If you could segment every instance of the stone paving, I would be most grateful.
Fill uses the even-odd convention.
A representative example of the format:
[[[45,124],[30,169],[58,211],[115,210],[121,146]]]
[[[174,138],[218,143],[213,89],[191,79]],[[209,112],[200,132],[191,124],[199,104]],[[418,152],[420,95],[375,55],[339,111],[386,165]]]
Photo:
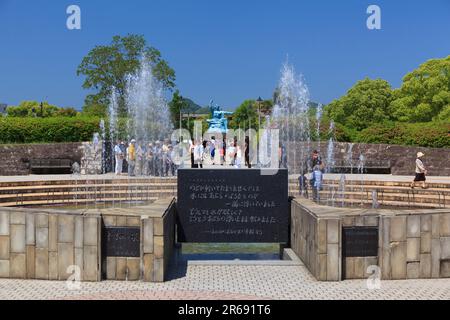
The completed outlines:
[[[110,300],[139,299],[166,300],[173,299],[182,300],[186,299],[193,300],[232,300],[237,299],[248,300],[279,299],[283,300],[294,299],[318,300],[327,299],[375,299],[405,299],[409,300],[428,299],[450,300],[450,279],[386,281],[381,281],[381,289],[369,290],[364,280],[355,280],[339,282],[317,282],[304,266],[299,266],[211,265],[190,265],[183,268],[179,267],[171,271],[170,280],[164,283],[124,282],[114,281],[107,281],[95,283],[81,283],[81,290],[74,291],[68,290],[66,282],[27,280],[16,280],[4,279],[0,280],[0,300],[11,299],[31,299]]]

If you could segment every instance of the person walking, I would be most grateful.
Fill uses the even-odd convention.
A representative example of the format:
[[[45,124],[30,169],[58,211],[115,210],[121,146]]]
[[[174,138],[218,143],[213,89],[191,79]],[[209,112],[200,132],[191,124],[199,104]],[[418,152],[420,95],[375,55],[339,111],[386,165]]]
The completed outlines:
[[[123,164],[124,154],[121,148],[120,141],[117,141],[115,147],[114,146],[115,164],[115,173],[116,175],[120,175],[122,172]]]
[[[215,164],[215,159],[216,145],[216,141],[214,135],[211,139],[210,144],[210,148],[211,160],[213,167]]]
[[[416,181],[422,183],[422,189],[427,189],[426,184],[426,177],[427,171],[422,159],[425,155],[424,153],[420,152],[418,152],[415,164],[416,164],[415,174],[415,178],[411,185],[411,188],[414,189],[416,185]]]
[[[190,142],[189,149],[190,156],[191,162],[191,168],[198,168],[198,165],[197,167],[195,166],[194,155],[195,143],[193,137]]]
[[[230,160],[230,166],[235,166],[236,148],[234,145],[234,142],[230,142],[230,145],[229,145],[227,154]]]
[[[121,141],[120,146],[119,145],[120,149],[121,150],[123,155],[122,168],[121,172],[128,172],[128,163],[126,159],[127,149],[127,147],[124,141]]]
[[[203,157],[204,151],[203,144],[199,142],[201,141],[196,141],[194,149],[194,168],[203,168]]]
[[[250,149],[250,145],[249,136],[246,136],[245,141],[245,152],[244,150],[245,158],[245,165],[250,169],[252,167],[250,161],[249,153]]]
[[[128,171],[128,175],[131,176],[135,176],[136,155],[136,140],[134,139],[132,139],[127,149],[127,153]]]
[[[225,139],[226,138],[223,138],[222,145],[222,147],[220,151],[221,161],[221,165],[223,166],[226,162],[226,155],[227,145]]]

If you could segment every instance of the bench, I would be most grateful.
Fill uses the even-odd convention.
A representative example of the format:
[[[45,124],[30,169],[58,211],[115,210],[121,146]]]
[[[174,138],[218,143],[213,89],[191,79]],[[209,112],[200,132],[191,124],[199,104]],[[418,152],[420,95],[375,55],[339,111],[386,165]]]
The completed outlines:
[[[385,160],[365,159],[363,163],[363,174],[391,174],[391,160]],[[360,160],[357,158],[351,160],[351,164],[346,160],[335,161],[335,164],[331,170],[332,173],[360,173],[361,170],[360,165]]]
[[[30,159],[30,170],[32,174],[70,174],[72,169],[72,160],[68,159]]]

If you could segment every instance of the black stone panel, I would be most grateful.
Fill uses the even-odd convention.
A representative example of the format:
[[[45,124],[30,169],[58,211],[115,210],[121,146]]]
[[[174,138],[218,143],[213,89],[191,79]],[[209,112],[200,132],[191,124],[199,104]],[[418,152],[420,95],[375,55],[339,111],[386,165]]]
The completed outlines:
[[[178,219],[178,242],[209,243],[287,243],[289,231],[288,171],[284,169],[276,171],[255,169],[183,169],[178,171],[178,199],[177,203]]]

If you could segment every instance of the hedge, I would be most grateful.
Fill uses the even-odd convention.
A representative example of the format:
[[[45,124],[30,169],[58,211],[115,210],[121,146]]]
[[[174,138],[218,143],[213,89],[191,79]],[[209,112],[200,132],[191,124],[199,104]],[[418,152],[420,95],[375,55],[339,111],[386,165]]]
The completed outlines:
[[[450,147],[450,124],[443,122],[411,123],[391,123],[375,125],[363,130],[357,134],[355,142],[382,144],[389,144],[406,145],[439,148],[446,148]]]
[[[0,143],[33,143],[56,142],[73,142],[88,141],[92,140],[93,134],[100,131],[99,127],[100,119],[93,117],[65,117],[43,118],[30,118],[0,117]],[[348,142],[359,142],[363,143],[409,145],[416,146],[440,148],[450,148],[450,124],[445,122],[430,122],[428,123],[390,123],[378,124],[370,127],[359,132],[347,128],[339,124],[336,125],[335,137],[337,141]],[[328,123],[324,122],[321,127],[321,139],[329,139]],[[120,136],[125,136],[124,129],[126,126],[126,119],[120,119],[119,126]],[[311,123],[311,137],[315,141],[315,124]]]
[[[73,142],[88,141],[92,140],[93,134],[99,131],[99,124],[100,120],[98,118],[76,117],[33,118],[7,117],[0,117],[0,143],[28,143],[51,142]]]

